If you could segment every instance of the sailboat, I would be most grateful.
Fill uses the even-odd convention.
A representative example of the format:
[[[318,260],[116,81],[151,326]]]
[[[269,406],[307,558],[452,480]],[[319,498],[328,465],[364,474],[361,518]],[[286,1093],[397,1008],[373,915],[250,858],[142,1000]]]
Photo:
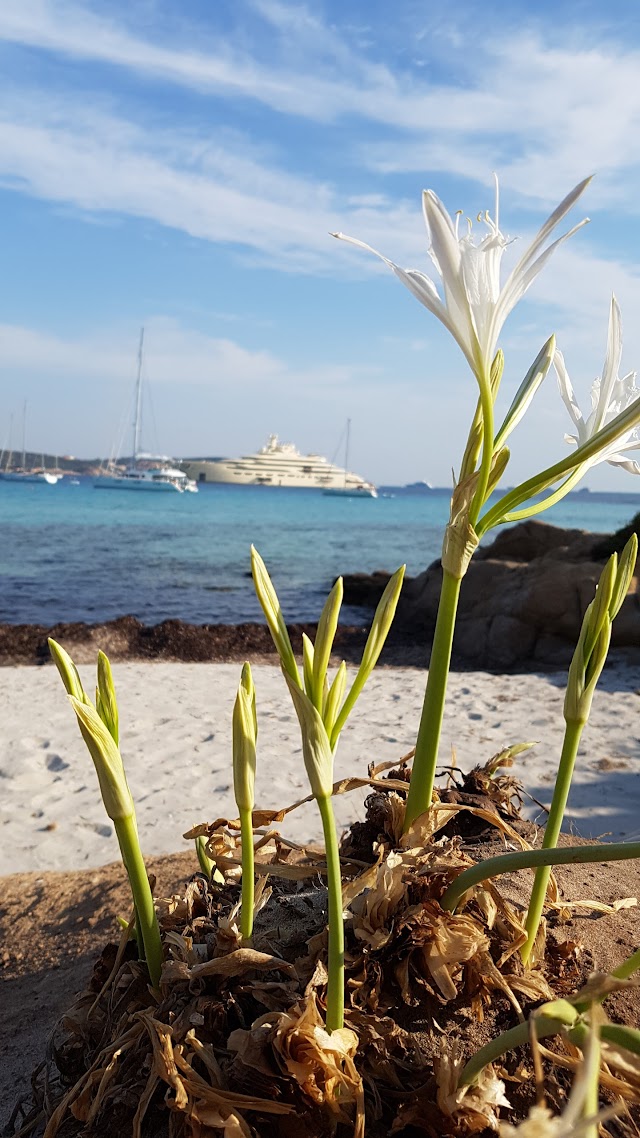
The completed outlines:
[[[45,470],[44,455],[42,455],[42,465],[40,469],[34,468],[27,470],[26,465],[26,425],[27,403],[26,400],[23,407],[23,430],[22,465],[18,468],[12,468],[12,456],[11,443],[9,439],[7,458],[4,469],[0,470],[0,480],[22,483],[42,483],[50,485],[54,485],[60,480],[60,476]]]
[[[132,465],[124,470],[112,466],[94,480],[94,487],[99,489],[134,490],[157,492],[198,492],[197,484],[180,469],[167,465],[149,465],[150,462],[169,462],[169,460],[155,458],[140,451],[142,396],[142,375],[144,332],[142,327],[140,335],[135,393],[135,407],[133,427],[133,458]]]
[[[351,420],[347,418],[345,438],[344,477],[342,486],[323,489],[323,496],[358,498],[378,498],[378,492],[372,483],[363,481],[350,473],[348,468]]]

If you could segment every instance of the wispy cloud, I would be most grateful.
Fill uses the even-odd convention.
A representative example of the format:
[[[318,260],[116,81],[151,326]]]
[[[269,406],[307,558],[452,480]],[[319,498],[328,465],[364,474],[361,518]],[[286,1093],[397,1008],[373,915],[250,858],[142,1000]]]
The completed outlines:
[[[550,200],[590,168],[602,173],[593,197],[596,203],[615,201],[634,211],[637,197],[620,188],[617,177],[640,166],[640,87],[636,80],[640,65],[640,51],[609,39],[589,45],[584,29],[561,47],[546,41],[540,31],[507,29],[487,38],[479,52],[454,51],[455,67],[452,79],[431,78],[431,69],[382,63],[362,45],[362,37],[325,23],[319,14],[302,6],[255,0],[253,7],[256,27],[244,37],[242,49],[229,38],[198,28],[200,48],[194,49],[194,29],[171,28],[174,34],[163,43],[84,5],[46,0],[5,0],[0,9],[0,39],[88,62],[97,61],[128,69],[140,77],[174,84],[207,94],[253,100],[279,113],[325,123],[359,119],[378,127],[378,138],[369,137],[357,151],[377,172],[442,171],[484,181],[495,166],[501,169],[504,184],[528,199]],[[270,46],[266,60],[260,42],[266,37]]]
[[[212,336],[188,327],[176,319],[151,314],[145,321],[144,372],[155,383],[177,386],[204,385],[211,393],[235,387],[246,397],[247,393],[262,390],[294,393],[299,384],[303,382],[306,394],[375,379],[376,367],[365,364],[358,366],[327,363],[297,368],[283,357],[265,349],[248,349],[236,340]],[[54,381],[61,377],[110,383],[133,383],[138,330],[122,325],[74,337],[62,337],[35,327],[0,323],[0,375],[39,374]]]

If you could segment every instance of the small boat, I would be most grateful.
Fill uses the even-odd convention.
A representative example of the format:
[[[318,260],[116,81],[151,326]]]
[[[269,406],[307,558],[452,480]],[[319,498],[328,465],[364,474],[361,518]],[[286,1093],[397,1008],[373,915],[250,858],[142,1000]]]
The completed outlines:
[[[159,458],[140,452],[141,415],[142,407],[142,375],[144,328],[142,327],[139,341],[137,374],[135,392],[135,412],[133,430],[133,464],[125,469],[112,464],[94,480],[93,486],[98,489],[121,490],[132,490],[150,492],[198,492],[197,484],[181,470],[169,464],[170,460],[165,457]]]
[[[355,481],[348,471],[351,420],[347,419],[346,427],[344,469],[344,478],[342,486],[332,487],[323,489],[323,496],[329,496],[343,498],[378,498],[378,492],[372,483],[361,480]]]
[[[44,455],[41,456],[41,468],[26,468],[26,424],[27,404],[25,400],[23,411],[23,431],[22,466],[12,468],[12,453],[10,439],[8,447],[6,462],[4,468],[0,470],[0,480],[28,484],[38,483],[54,485],[60,480],[60,476],[45,469]]]

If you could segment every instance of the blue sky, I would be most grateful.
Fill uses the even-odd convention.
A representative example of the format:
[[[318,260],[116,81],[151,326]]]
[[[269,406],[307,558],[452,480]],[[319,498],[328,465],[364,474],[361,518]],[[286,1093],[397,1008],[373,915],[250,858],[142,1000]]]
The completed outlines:
[[[582,405],[604,359],[608,302],[613,288],[621,304],[625,333],[625,371],[640,366],[640,81],[640,8],[627,2],[536,4],[490,0],[482,4],[375,0],[303,5],[281,0],[100,0],[2,0],[0,7],[0,217],[3,268],[0,285],[0,445],[27,398],[29,448],[88,456],[111,451],[130,402],[139,327],[146,329],[145,371],[151,382],[153,413],[146,414],[146,444],[177,455],[247,453],[274,431],[302,448],[333,455],[347,416],[352,417],[352,467],[379,482],[426,478],[445,485],[459,458],[476,393],[460,352],[442,327],[371,257],[328,236],[335,229],[358,236],[403,265],[429,270],[419,195],[432,187],[451,210],[473,215],[493,204],[492,170],[501,176],[501,227],[523,245],[563,195],[588,172],[598,175],[571,220],[588,215],[593,221],[562,248],[507,323],[502,340],[507,359],[505,402],[551,330],[556,332]],[[563,455],[570,423],[550,376],[514,440],[510,482]],[[593,487],[640,491],[634,476],[601,466],[586,480]]]

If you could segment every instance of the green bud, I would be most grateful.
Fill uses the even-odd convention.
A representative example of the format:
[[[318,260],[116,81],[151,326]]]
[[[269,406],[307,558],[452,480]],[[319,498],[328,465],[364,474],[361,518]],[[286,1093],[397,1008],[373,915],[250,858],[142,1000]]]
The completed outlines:
[[[256,764],[257,725],[255,692],[249,663],[244,664],[232,715],[234,796],[239,810],[253,811]]]
[[[583,626],[586,631],[583,649],[584,662],[586,667],[605,622],[609,617],[609,612],[617,577],[617,556],[615,552],[609,559],[602,572],[597,585],[594,599],[587,608],[583,621]]]
[[[111,735],[92,704],[69,695],[69,699],[77,717],[80,729],[95,766],[106,811],[110,818],[115,821],[126,818],[132,818],[134,814],[134,805],[129,789],[120,752]]]
[[[610,609],[618,581],[618,570],[617,555],[613,554],[603,569],[596,590],[596,594],[585,613],[579,638],[569,670],[564,706],[564,716],[567,721],[586,723],[589,715],[594,691],[606,659],[611,637],[611,626]],[[625,561],[625,572],[629,565]]]
[[[336,581],[330,592],[324,605],[318,625],[314,648],[313,667],[313,690],[308,692],[318,710],[321,711],[325,680],[337,627],[343,595],[343,582],[341,576]]]
[[[381,653],[395,615],[404,577],[406,566],[402,565],[392,576],[386,586],[375,613],[360,665],[353,684],[332,728],[331,741],[334,750],[341,731],[353,707]]]
[[[283,667],[287,673],[296,684],[300,687],[300,678],[292,647],[278,598],[265,565],[257,550],[251,545],[251,555],[252,575],[257,596],[263,611]]]
[[[525,376],[516,394],[501,426],[495,438],[495,446],[496,450],[503,445],[509,435],[522,419],[550,368],[555,350],[555,338],[553,334],[546,342]]]
[[[65,688],[68,694],[83,702],[88,702],[76,665],[66,651],[53,639],[49,637],[48,642],[49,650],[60,675]]]
[[[365,682],[376,664],[384,646],[394,618],[401,590],[406,569],[406,565],[402,565],[391,577],[378,604],[364,650],[357,678]]]
[[[327,732],[330,738],[337,717],[338,711],[344,698],[346,688],[347,676],[346,662],[342,661],[331,685],[328,689],[323,702],[322,718]]]
[[[304,689],[309,698],[313,700],[314,679],[313,675],[314,661],[314,647],[309,637],[303,632],[302,637],[303,673]]]
[[[556,1020],[569,1026],[573,1026],[579,1018],[579,1014],[575,1007],[567,1000],[561,998],[546,1003],[541,1006],[533,1013],[535,1017],[542,1016]]]
[[[635,570],[638,548],[638,537],[634,532],[620,555],[615,583],[608,612],[612,621],[615,618],[621,607],[628,592],[629,586]]]
[[[117,746],[119,742],[119,720],[115,688],[109,659],[103,652],[99,650],[97,667],[98,685],[96,693],[96,708],[102,720],[112,736]]]
[[[502,349],[498,349],[492,363],[490,371],[490,385],[492,397],[494,403],[497,396],[502,378],[504,369],[504,354]]]
[[[289,688],[301,729],[304,762],[312,793],[317,798],[327,798],[331,796],[333,785],[333,754],[329,738],[320,714],[306,694],[292,680],[283,667],[283,672]]]
[[[486,499],[490,496],[500,481],[508,464],[510,457],[510,451],[508,447],[504,446],[495,452],[492,461],[486,494]]]

